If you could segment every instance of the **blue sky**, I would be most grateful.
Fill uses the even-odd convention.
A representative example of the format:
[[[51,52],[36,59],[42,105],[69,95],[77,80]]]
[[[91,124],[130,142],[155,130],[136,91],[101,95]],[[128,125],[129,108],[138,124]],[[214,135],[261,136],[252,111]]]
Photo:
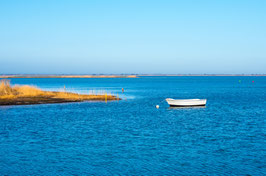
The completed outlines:
[[[124,1],[110,0],[25,0],[2,0],[0,4],[0,74],[118,74],[122,73],[157,74],[202,74],[206,73],[235,74],[266,73],[266,0],[260,0],[185,0],[181,1],[175,0],[128,0]]]

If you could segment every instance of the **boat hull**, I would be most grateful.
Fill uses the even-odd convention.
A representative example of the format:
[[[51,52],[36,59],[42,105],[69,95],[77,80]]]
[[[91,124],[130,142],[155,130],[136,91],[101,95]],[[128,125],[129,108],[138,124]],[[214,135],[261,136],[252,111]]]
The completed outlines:
[[[201,107],[206,105],[207,100],[205,99],[178,99],[174,100],[176,99],[167,98],[166,100],[167,102],[170,106],[171,107],[188,107],[201,106]]]
[[[203,105],[170,105],[170,107],[203,107],[207,105],[205,104],[201,104]]]

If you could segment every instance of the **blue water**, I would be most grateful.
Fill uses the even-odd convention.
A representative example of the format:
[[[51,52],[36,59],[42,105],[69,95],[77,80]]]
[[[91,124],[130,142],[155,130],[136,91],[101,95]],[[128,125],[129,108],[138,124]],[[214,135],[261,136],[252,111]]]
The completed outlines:
[[[54,78],[46,79],[11,79],[12,84],[28,84],[35,85],[46,90],[62,90],[65,84],[67,90],[82,93],[87,93],[92,90],[96,92],[106,91],[120,96],[124,100],[105,103],[101,102],[92,102],[0,107],[0,175],[264,175],[266,171],[266,145],[265,140],[266,132],[265,128],[266,108],[266,77],[143,77],[134,79],[119,78],[113,79],[58,79]],[[208,98],[206,108],[169,108],[164,99],[169,98]],[[121,94],[121,88],[125,88],[125,93]],[[154,107],[160,105],[159,110]]]

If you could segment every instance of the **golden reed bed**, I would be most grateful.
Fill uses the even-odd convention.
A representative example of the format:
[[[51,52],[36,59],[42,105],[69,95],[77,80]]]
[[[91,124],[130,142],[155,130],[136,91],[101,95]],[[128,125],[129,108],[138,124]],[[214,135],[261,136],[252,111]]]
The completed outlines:
[[[57,103],[72,102],[93,101],[100,101],[121,100],[117,97],[112,95],[85,95],[67,92],[59,92],[47,91],[43,91],[36,87],[26,85],[22,86],[11,86],[9,80],[1,80],[0,87],[0,105],[19,105],[38,104]]]

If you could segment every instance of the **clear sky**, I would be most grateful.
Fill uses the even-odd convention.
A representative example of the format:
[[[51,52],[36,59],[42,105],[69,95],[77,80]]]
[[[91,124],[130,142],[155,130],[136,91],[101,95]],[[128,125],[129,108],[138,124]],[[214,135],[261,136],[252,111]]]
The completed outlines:
[[[157,74],[202,74],[206,73],[235,74],[266,73],[266,0],[152,0],[30,0],[0,0],[0,74],[118,74],[122,73]]]

